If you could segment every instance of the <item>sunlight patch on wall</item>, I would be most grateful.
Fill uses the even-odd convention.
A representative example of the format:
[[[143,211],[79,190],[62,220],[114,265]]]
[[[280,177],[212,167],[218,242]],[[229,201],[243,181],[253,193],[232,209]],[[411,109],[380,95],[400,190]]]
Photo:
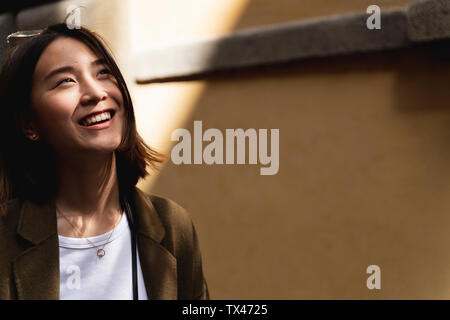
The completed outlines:
[[[130,3],[131,24],[130,28],[133,56],[145,48],[154,47],[163,47],[168,45],[213,37],[226,34],[234,29],[234,27],[248,4],[249,0],[205,0],[179,1],[138,0]],[[158,84],[138,85],[130,85],[130,89],[133,99],[138,130],[146,142],[156,150],[170,155],[170,150],[174,142],[170,141],[171,134],[176,128],[183,127],[195,108],[198,101],[206,87],[206,82],[192,81],[190,82],[178,82]],[[144,190],[150,190],[158,175],[156,171],[152,176],[137,184]],[[205,60],[211,57],[205,56]]]

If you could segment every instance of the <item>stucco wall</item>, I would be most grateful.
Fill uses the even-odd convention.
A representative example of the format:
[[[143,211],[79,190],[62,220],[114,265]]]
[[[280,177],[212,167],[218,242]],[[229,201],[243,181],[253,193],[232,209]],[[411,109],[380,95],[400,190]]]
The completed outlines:
[[[449,262],[446,245],[450,239],[446,231],[449,207],[446,198],[450,186],[446,176],[449,111],[446,107],[449,96],[445,84],[450,71],[448,62],[436,53],[442,49],[431,47],[321,59],[313,59],[285,66],[236,71],[193,81],[138,85],[135,90],[142,128],[151,143],[168,152],[173,144],[167,143],[174,128],[183,127],[193,132],[193,120],[202,120],[203,129],[216,128],[225,133],[226,128],[280,128],[280,171],[274,176],[259,176],[260,165],[175,165],[169,161],[155,181],[141,184],[153,192],[170,197],[186,207],[192,214],[198,231],[212,297],[218,299],[309,299],[448,298],[447,279]],[[155,46],[226,34],[236,30],[295,20],[338,14],[365,12],[370,1],[236,1],[198,2],[162,4],[152,1],[138,1],[137,25],[139,42],[135,47]],[[373,264],[381,266],[382,289],[370,291],[366,286],[366,267]],[[382,10],[407,6],[413,1],[377,1]]]

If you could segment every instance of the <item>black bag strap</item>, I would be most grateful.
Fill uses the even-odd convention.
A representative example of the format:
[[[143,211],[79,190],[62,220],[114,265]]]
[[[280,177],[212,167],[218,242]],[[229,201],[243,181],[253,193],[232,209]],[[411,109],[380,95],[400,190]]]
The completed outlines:
[[[128,219],[130,225],[131,237],[131,241],[132,263],[132,273],[133,295],[133,300],[138,300],[138,289],[137,272],[137,268],[136,245],[136,232],[133,214],[127,197],[125,194],[122,198],[122,204]]]

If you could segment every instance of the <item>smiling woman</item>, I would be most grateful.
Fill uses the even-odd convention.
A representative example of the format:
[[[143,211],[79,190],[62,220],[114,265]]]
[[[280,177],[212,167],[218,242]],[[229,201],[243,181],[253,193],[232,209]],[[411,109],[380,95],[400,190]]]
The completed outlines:
[[[32,81],[31,94],[32,110],[35,116],[33,121],[24,124],[26,134],[35,133],[51,145],[63,163],[69,163],[68,154],[72,160],[74,155],[79,153],[84,158],[103,154],[107,157],[121,145],[121,139],[124,134],[125,118],[124,101],[116,79],[111,73],[106,59],[101,58],[84,43],[75,38],[66,37],[55,39],[46,47],[36,65]],[[94,168],[95,162],[89,159],[90,168]],[[97,165],[102,166],[105,160],[100,159]],[[108,113],[108,121],[100,123],[99,122],[106,119]],[[85,125],[85,121],[89,121],[89,125]]]
[[[135,186],[138,180],[148,175],[147,167],[156,168],[156,164],[165,161],[168,157],[155,151],[146,144],[137,132],[131,98],[121,73],[100,37],[86,28],[70,29],[63,23],[49,27],[11,50],[0,76],[0,208],[2,215],[0,221],[0,299],[208,299],[209,294],[203,272],[197,235],[189,213],[174,201],[155,195],[144,193]]]

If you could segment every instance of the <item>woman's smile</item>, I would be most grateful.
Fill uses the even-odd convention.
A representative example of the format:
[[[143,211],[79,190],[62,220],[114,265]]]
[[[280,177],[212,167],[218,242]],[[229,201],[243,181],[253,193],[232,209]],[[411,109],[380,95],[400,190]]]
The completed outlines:
[[[79,121],[80,126],[84,129],[95,130],[99,130],[103,129],[108,128],[113,124],[115,112],[111,110],[112,111],[107,111],[99,113],[94,114],[86,117]]]

